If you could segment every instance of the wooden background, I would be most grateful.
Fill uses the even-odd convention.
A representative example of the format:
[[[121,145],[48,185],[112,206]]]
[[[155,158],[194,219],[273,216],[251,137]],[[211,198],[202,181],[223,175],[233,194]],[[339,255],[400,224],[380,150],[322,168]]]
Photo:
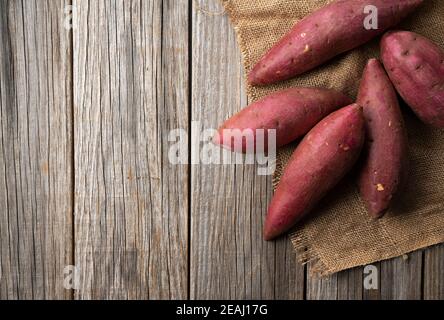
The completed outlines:
[[[191,121],[200,121],[202,128],[213,128],[248,103],[242,82],[243,72],[235,35],[226,15],[205,12],[221,12],[222,8],[216,0],[0,0],[0,299],[298,299],[444,299],[444,246],[439,246],[401,258],[377,264],[380,278],[379,290],[363,290],[363,268],[347,271],[322,280],[307,277],[308,267],[299,266],[288,239],[267,243],[261,239],[262,223],[271,194],[271,177],[257,176],[255,166],[173,165],[168,161],[169,131],[179,127],[191,133]],[[72,31],[64,27],[70,4],[75,8]],[[66,289],[66,278],[74,275],[74,290]],[[189,152],[198,147],[189,143]]]

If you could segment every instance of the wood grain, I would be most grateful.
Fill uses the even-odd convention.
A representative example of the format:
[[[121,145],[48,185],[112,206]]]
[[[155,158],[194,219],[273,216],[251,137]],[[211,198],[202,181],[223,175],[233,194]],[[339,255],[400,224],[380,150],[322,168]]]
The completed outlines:
[[[272,299],[276,297],[282,299],[303,298],[304,268],[295,263],[295,257],[288,239],[268,243],[263,241],[262,236],[263,221],[271,194],[271,177],[257,176],[257,167],[253,165],[237,165],[201,164],[192,166],[191,229],[191,241],[190,282],[192,299]],[[237,46],[235,34],[227,16],[208,13],[223,11],[217,0],[201,2],[193,1],[192,19],[193,23],[192,54],[192,120],[200,122],[200,127],[195,128],[192,135],[197,138],[202,129],[216,129],[220,123],[247,104],[244,86],[240,52]],[[193,154],[198,154],[206,144],[193,142],[191,146]],[[222,153],[233,159],[234,155],[227,152]],[[214,152],[219,155],[220,149],[215,146]]]
[[[417,300],[421,299],[423,294],[422,285],[422,251],[418,251],[411,254],[391,260],[381,262],[381,284],[380,282],[381,290],[381,300]]]
[[[424,295],[424,299],[429,300],[444,300],[444,245],[439,245],[428,249],[424,253]]]
[[[330,276],[322,278],[317,278],[309,276],[307,277],[306,300],[338,300],[338,273]],[[310,265],[308,271],[308,273],[310,269]]]
[[[67,3],[63,1],[39,1],[35,0],[17,1],[0,0],[0,241],[0,299],[64,299],[70,297],[70,292],[64,288],[64,267],[71,264],[72,232],[72,125],[71,110],[72,106],[71,61],[70,33],[63,28],[63,8]]]
[[[308,277],[307,281],[306,296],[307,300],[362,300],[364,296],[363,287],[363,268],[355,268],[350,270],[346,270],[339,273],[324,278]],[[307,272],[310,273],[310,266],[309,264]]]
[[[168,160],[168,133],[177,127],[188,131],[188,3],[184,1],[131,1],[115,0],[85,1],[73,1],[78,11],[78,28],[74,30],[75,163],[75,263],[79,270],[81,286],[76,293],[76,299],[185,299],[187,295],[188,209],[188,168],[183,165],[172,165]]]
[[[364,291],[363,284],[363,267],[358,267],[353,269],[344,271],[339,273],[337,279],[338,297],[337,295],[338,300],[362,300],[364,297]]]

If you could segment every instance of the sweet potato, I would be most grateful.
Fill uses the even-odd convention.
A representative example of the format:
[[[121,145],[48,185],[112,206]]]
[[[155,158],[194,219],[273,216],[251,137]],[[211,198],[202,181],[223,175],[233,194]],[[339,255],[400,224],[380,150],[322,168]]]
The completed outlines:
[[[286,168],[269,207],[264,229],[264,238],[269,241],[287,231],[311,211],[321,198],[338,183],[353,166],[359,157],[365,139],[364,120],[362,109],[359,105],[354,104],[334,112],[314,127],[301,142],[295,151]]]
[[[340,54],[355,48],[367,42],[373,38],[381,34],[387,29],[399,23],[402,19],[413,11],[424,1],[422,0],[338,0],[316,11],[298,23],[258,62],[250,73],[248,79],[249,83],[253,85],[266,85],[289,79],[312,69]],[[363,10],[371,4],[378,9],[378,28],[367,30],[363,24],[370,15]]]
[[[350,99],[342,93],[333,90],[317,88],[294,88],[274,93],[257,102],[250,105],[224,123],[218,131],[218,134],[213,138],[214,143],[219,144],[228,149],[239,152],[246,152],[247,141],[253,141],[252,151],[256,150],[257,132],[258,129],[265,129],[266,133],[271,129],[276,129],[276,146],[280,147],[304,135],[320,121],[332,112],[351,103]],[[267,148],[268,138],[265,133],[264,140],[264,147]],[[241,141],[241,143],[233,143],[236,141]]]
[[[363,107],[367,137],[362,166],[359,177],[359,187],[361,195],[365,202],[370,215],[375,218],[379,218],[383,216],[389,207],[400,186],[405,180],[408,161],[408,151],[407,134],[395,90],[387,75],[379,61],[375,59],[371,59],[365,68],[359,92],[357,103]]]
[[[440,47],[419,34],[405,31],[397,31],[393,32],[388,32],[383,38],[381,42],[381,52],[382,60],[389,76],[399,93],[406,102],[424,123],[440,128],[444,128],[444,52]]]

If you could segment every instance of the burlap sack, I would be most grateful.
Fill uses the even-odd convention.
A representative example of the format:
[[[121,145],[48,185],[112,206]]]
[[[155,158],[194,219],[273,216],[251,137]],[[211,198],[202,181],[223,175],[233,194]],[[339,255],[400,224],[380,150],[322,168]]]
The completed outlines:
[[[409,132],[411,168],[409,174],[409,183],[397,204],[383,219],[377,221],[370,219],[359,197],[352,173],[337,187],[327,197],[302,225],[298,226],[291,236],[291,240],[302,262],[311,262],[313,273],[323,276],[357,266],[364,265],[402,255],[425,247],[444,242],[444,131],[427,127],[420,123],[406,106],[402,106]],[[299,20],[314,10],[332,1],[322,0],[222,0],[236,31],[243,56],[246,73],[250,71],[256,61]],[[337,58],[313,71],[288,82],[266,88],[248,87],[248,95],[253,101],[273,91],[293,86],[316,86],[339,89],[355,98],[362,72],[367,60],[372,57],[379,57],[378,45],[380,38],[372,42]],[[444,46],[444,0],[427,0],[422,8],[404,22],[399,28],[415,31]],[[274,178],[274,186],[278,183],[284,167],[294,149],[294,145],[279,151],[277,171]]]

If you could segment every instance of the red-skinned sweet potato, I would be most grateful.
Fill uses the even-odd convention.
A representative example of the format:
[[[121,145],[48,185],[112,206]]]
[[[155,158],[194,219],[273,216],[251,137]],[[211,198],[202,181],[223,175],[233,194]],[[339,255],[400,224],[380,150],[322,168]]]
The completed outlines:
[[[385,214],[401,185],[405,180],[408,161],[408,151],[407,134],[395,90],[387,75],[379,61],[375,59],[371,59],[365,68],[359,92],[357,103],[363,107],[367,136],[367,141],[364,151],[363,164],[359,177],[359,187],[361,195],[365,202],[370,215],[375,218],[380,218]]]
[[[383,38],[381,44],[381,52],[382,60],[389,76],[397,90],[404,100],[424,123],[440,128],[444,128],[444,50],[437,45],[420,35],[415,33],[404,31],[397,31],[395,32],[388,32]]]
[[[218,134],[214,137],[213,142],[233,151],[240,152],[246,152],[246,147],[247,141],[253,141],[252,151],[256,150],[257,129],[265,129],[265,131],[272,129],[276,129],[276,148],[289,143],[303,136],[321,120],[334,111],[351,103],[350,99],[342,93],[333,90],[318,88],[293,88],[274,93],[250,105],[224,123],[218,131]],[[267,134],[265,134],[265,149],[267,148],[268,140]],[[234,141],[241,141],[242,143],[235,144]]]
[[[250,73],[248,79],[249,83],[253,85],[266,85],[289,79],[312,69],[340,54],[355,48],[367,42],[382,33],[389,28],[399,23],[402,19],[413,11],[424,1],[422,0],[338,0],[316,11],[299,22],[257,63]],[[364,23],[369,14],[364,9],[371,4],[378,9],[378,28],[368,30],[364,27]]]
[[[287,231],[311,211],[321,198],[338,183],[353,166],[359,157],[365,139],[364,120],[362,109],[358,104],[352,104],[333,113],[323,120],[309,132],[296,149],[286,168],[269,207],[264,229],[264,240],[271,240]]]

